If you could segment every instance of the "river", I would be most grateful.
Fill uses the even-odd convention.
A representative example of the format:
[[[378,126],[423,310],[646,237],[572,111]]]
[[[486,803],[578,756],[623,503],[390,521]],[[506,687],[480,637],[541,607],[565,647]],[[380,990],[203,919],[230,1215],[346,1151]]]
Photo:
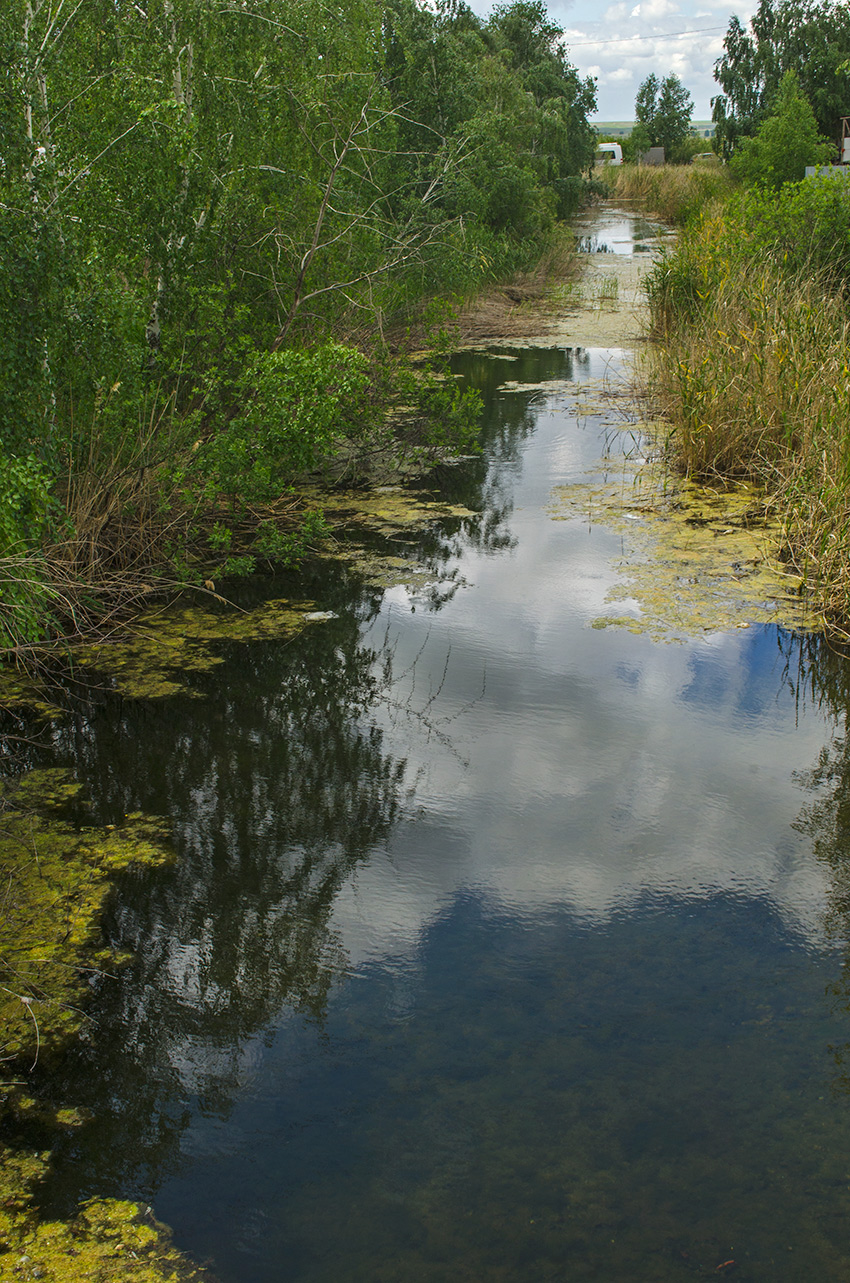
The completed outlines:
[[[63,1098],[91,1109],[94,1121],[59,1144],[47,1202],[59,1212],[96,1193],[148,1199],[182,1246],[228,1283],[597,1280],[840,1280],[850,1277],[850,1115],[843,1050],[850,1038],[844,971],[846,946],[845,663],[817,641],[750,618],[674,639],[605,624],[622,571],[623,530],[553,508],[553,494],[610,478],[636,441],[624,403],[633,333],[610,319],[634,282],[648,229],[631,215],[606,213],[585,231],[592,307],[556,340],[458,354],[455,371],[481,388],[485,402],[483,454],[440,475],[441,494],[472,510],[395,547],[410,571],[382,592],[333,562],[307,569],[305,591],[328,616],[294,639],[220,644],[222,661],[166,701],[107,699],[57,730],[56,752],[85,782],[102,823],[137,808],[170,817],[179,858],[174,868],[124,879],[107,930],[135,961],[93,987],[90,1031],[64,1069]],[[641,613],[627,593],[616,609]]]

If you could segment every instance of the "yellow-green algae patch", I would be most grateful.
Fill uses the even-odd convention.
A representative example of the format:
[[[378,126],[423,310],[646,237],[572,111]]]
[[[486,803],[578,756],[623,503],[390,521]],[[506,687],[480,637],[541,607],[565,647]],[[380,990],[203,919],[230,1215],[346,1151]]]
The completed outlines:
[[[719,489],[672,477],[661,462],[636,457],[625,460],[621,469],[608,467],[607,479],[600,483],[559,486],[553,491],[549,511],[554,519],[580,519],[605,525],[622,535],[622,551],[615,565],[622,580],[608,593],[608,602],[634,604],[632,613],[617,609],[590,622],[594,628],[618,627],[649,634],[658,640],[677,640],[769,622],[795,630],[819,630],[824,621],[807,606],[802,579],[788,570],[781,560],[782,528],[761,489],[746,483]]]
[[[28,1084],[34,1067],[55,1055],[81,1026],[84,973],[113,967],[121,961],[104,948],[99,927],[103,903],[115,874],[132,866],[158,866],[173,859],[162,823],[142,814],[127,815],[119,825],[95,828],[75,825],[69,808],[78,801],[80,786],[64,770],[41,770],[3,788],[0,798],[0,1063],[0,1280],[75,1281],[160,1283],[164,1280],[200,1280],[205,1276],[172,1246],[167,1230],[137,1205],[115,1200],[90,1200],[70,1222],[43,1221],[38,1215],[37,1188],[48,1167],[50,1153],[32,1148],[31,1135],[49,1136],[53,1129],[83,1125],[84,1119],[72,1107],[55,1105],[31,1094]]]
[[[6,711],[25,714],[28,719],[35,717],[43,722],[52,720],[62,715],[64,710],[50,699],[48,691],[26,672],[7,664],[0,668],[0,705]]]
[[[393,484],[365,491],[339,490],[317,496],[317,500],[331,526],[357,526],[389,538],[421,528],[434,521],[449,518],[465,518],[477,515],[466,507],[432,499],[420,493]]]
[[[180,694],[198,697],[190,683],[192,675],[201,674],[224,662],[215,645],[227,641],[251,642],[291,636],[325,616],[314,602],[273,599],[246,611],[226,602],[214,589],[205,600],[188,602],[185,597],[148,609],[128,623],[126,634],[72,647],[70,653],[75,668],[87,676],[105,680],[111,688],[130,698],[161,699]],[[404,539],[438,519],[476,517],[469,508],[436,500],[422,493],[393,484],[365,490],[304,490],[303,498],[321,508],[334,533],[319,555],[351,566],[377,586],[390,587],[426,572],[407,559],[366,549],[351,531],[367,531],[389,540]],[[52,703],[38,681],[7,667],[0,672],[0,701],[7,710],[20,708],[52,719],[64,711]]]
[[[223,662],[214,645],[223,641],[251,642],[291,636],[313,622],[307,617],[316,610],[315,603],[274,599],[248,611],[224,604],[215,607],[179,602],[144,613],[133,622],[133,635],[122,641],[109,640],[80,647],[75,654],[78,665],[108,677],[113,687],[127,697],[147,699],[163,698],[179,693],[194,694],[186,680],[190,675],[208,671]]]
[[[27,1280],[41,1280],[45,1283],[169,1283],[209,1283],[214,1276],[195,1265],[173,1246],[168,1228],[157,1221],[148,1208],[123,1200],[93,1199],[86,1202],[71,1221],[38,1221],[33,1209],[31,1190],[45,1171],[45,1156],[13,1154],[3,1162],[0,1184],[0,1283],[22,1283]]]
[[[214,646],[224,640],[249,642],[290,636],[320,619],[323,613],[313,602],[273,599],[245,612],[218,599],[215,605],[188,604],[183,600],[146,612],[132,622],[132,635],[122,640],[111,639],[79,647],[74,652],[75,663],[84,669],[104,676],[115,690],[131,698],[160,699],[180,693],[196,695],[186,681],[193,674],[204,673],[223,661]],[[402,558],[367,550],[347,532],[352,528],[369,531],[388,540],[406,537],[437,519],[475,517],[471,509],[435,500],[395,484],[368,490],[305,491],[321,508],[336,537],[329,541],[323,556],[348,564],[384,588],[423,572]]]
[[[348,565],[370,584],[382,589],[419,582],[430,573],[429,568],[407,557],[365,546],[357,536],[359,532],[373,533],[385,541],[409,544],[416,532],[439,520],[476,518],[479,514],[464,506],[431,499],[421,493],[393,485],[385,485],[369,491],[336,491],[322,500],[326,517],[335,531],[335,537],[320,555],[325,559]]]

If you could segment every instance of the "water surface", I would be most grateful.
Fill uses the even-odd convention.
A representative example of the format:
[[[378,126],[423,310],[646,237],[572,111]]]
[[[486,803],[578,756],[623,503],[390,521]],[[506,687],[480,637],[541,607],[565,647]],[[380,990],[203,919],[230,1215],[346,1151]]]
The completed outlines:
[[[438,478],[443,491],[479,515],[435,528],[411,548],[409,584],[381,594],[342,569],[315,568],[298,591],[337,616],[292,641],[223,647],[226,663],[194,679],[197,695],[157,704],[107,701],[71,725],[57,746],[88,783],[102,821],[140,807],[171,817],[180,858],[176,868],[127,881],[109,919],[111,937],[136,951],[133,966],[95,990],[90,1038],[67,1067],[66,1093],[97,1116],[60,1151],[50,1196],[58,1208],[94,1192],[140,1195],[173,1227],[179,1244],[212,1264],[224,1283],[338,1280],[673,1280],[732,1272],[737,1279],[842,1279],[850,1276],[850,1128],[841,1049],[850,1037],[843,984],[846,665],[819,645],[764,627],[709,634],[677,646],[591,625],[617,578],[618,535],[580,519],[553,522],[547,510],[553,487],[612,470],[633,438],[595,413],[579,414],[572,388],[624,378],[625,352],[503,349],[458,358],[458,370],[482,387],[487,407],[483,456]]]

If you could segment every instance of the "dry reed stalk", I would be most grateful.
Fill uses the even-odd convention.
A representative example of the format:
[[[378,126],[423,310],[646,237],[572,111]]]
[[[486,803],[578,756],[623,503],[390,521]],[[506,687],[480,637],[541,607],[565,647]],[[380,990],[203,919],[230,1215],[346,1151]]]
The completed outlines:
[[[702,168],[688,165],[656,167],[652,166],[624,165],[612,171],[613,194],[616,200],[637,204],[646,211],[655,214],[667,222],[681,226],[713,200],[726,198],[734,186],[725,168]]]
[[[652,356],[652,384],[660,409],[669,426],[668,447],[679,466],[692,476],[714,479],[746,477],[766,486],[783,512],[788,557],[804,575],[813,599],[842,634],[850,617],[850,407],[850,325],[843,296],[829,291],[823,277],[811,272],[788,276],[769,263],[753,263],[730,255],[697,309],[670,323],[668,316]]]

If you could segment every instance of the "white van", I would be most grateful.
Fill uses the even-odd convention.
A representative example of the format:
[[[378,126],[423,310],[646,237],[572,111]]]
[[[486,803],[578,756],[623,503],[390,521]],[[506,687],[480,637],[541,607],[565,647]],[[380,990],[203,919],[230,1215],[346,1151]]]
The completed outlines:
[[[621,144],[605,142],[598,145],[596,149],[594,161],[595,165],[623,165],[623,159]]]

